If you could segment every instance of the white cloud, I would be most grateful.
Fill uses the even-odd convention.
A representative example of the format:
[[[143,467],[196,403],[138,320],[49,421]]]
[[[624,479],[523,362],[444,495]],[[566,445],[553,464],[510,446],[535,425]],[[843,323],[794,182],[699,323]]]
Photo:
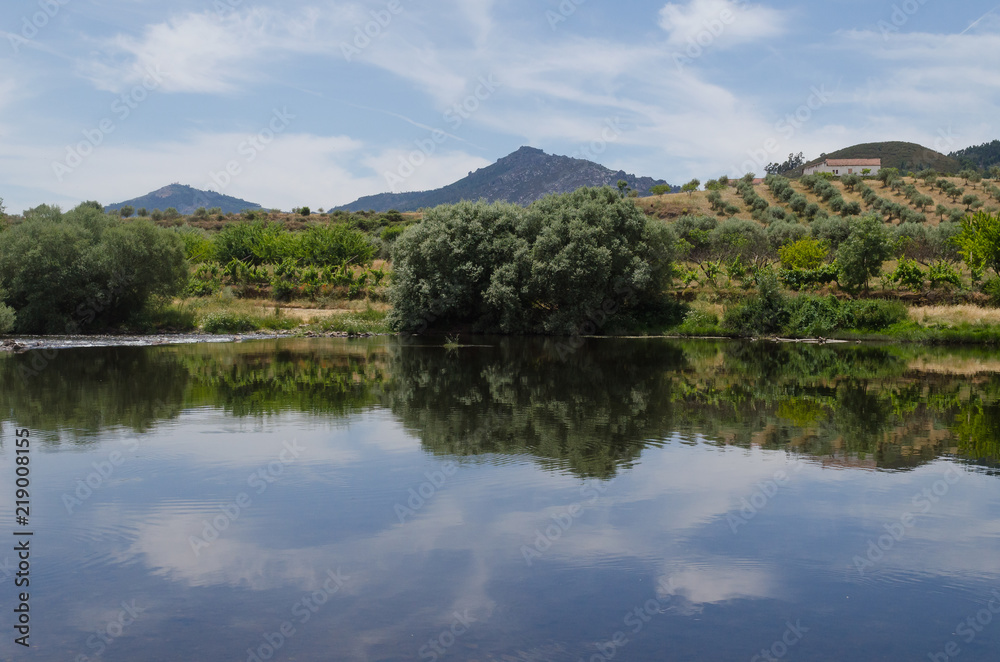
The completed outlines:
[[[660,26],[669,33],[669,44],[674,47],[688,46],[694,44],[702,48],[710,46],[725,47],[762,40],[782,34],[786,28],[785,14],[777,10],[734,0],[692,0],[688,5],[669,3],[660,10]]]

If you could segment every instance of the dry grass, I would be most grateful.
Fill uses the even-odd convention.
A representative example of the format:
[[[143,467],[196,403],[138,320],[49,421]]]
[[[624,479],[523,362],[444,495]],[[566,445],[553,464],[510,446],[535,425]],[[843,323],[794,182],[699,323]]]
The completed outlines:
[[[933,326],[954,327],[966,324],[974,325],[979,324],[1000,325],[1000,309],[982,307],[971,305],[951,305],[947,306],[928,306],[914,307],[910,309],[910,319],[924,326]]]

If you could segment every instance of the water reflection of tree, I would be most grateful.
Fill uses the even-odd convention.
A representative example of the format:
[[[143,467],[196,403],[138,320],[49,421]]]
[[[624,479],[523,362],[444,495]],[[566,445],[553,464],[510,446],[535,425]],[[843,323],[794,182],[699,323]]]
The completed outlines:
[[[120,427],[142,432],[157,422],[174,418],[181,412],[189,374],[174,356],[146,348],[120,347],[97,349],[67,349],[47,354],[32,352],[0,358],[0,411],[16,420],[18,424],[46,434],[41,435],[46,442],[53,443],[68,435],[76,443],[93,443],[97,434],[110,428]]]
[[[62,350],[37,376],[23,379],[24,368],[37,368],[37,353],[0,357],[0,408],[20,424],[80,443],[92,443],[99,432],[113,427],[141,431],[194,407],[216,407],[235,417],[279,415],[288,411],[340,417],[374,406],[386,406],[418,436],[430,453],[468,457],[491,453],[530,456],[545,466],[593,477],[607,477],[637,459],[645,446],[679,433],[699,437],[708,443],[758,447],[894,469],[921,465],[947,453],[994,466],[1000,463],[1000,375],[972,370],[960,376],[912,367],[929,363],[946,367],[954,357],[945,350],[856,346],[794,346],[763,343],[591,340],[562,360],[555,341],[508,339],[487,346],[452,349],[403,344],[391,339],[356,342],[293,340],[179,347]],[[976,366],[976,353],[959,349],[964,366]]]
[[[581,476],[607,477],[637,458],[648,441],[670,433],[673,410],[671,392],[674,374],[686,364],[683,352],[675,345],[661,341],[637,342],[593,341],[563,362],[552,343],[505,339],[492,348],[473,348],[449,353],[439,348],[395,347],[392,355],[393,386],[387,393],[387,403],[395,414],[419,436],[425,448],[437,454],[471,456],[492,453],[526,455],[538,458],[544,466],[567,469]]]

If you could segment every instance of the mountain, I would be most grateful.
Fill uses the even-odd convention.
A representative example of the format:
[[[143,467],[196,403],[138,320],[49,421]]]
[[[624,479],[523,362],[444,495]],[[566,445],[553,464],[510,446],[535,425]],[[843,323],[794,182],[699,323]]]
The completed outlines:
[[[1000,140],[994,140],[994,141],[977,146],[970,147],[950,153],[950,156],[956,159],[965,167],[988,169],[994,166],[1000,165]]]
[[[105,212],[115,211],[126,205],[131,206],[136,210],[144,208],[151,212],[155,210],[163,211],[171,207],[177,209],[179,213],[186,215],[192,214],[199,207],[211,208],[220,207],[223,213],[237,213],[248,209],[253,210],[262,209],[261,205],[211,191],[204,191],[188,186],[175,183],[141,197],[105,207]]]
[[[549,194],[570,192],[584,186],[616,186],[619,180],[627,181],[630,187],[641,194],[648,194],[654,185],[667,185],[665,181],[614,171],[587,160],[545,154],[541,149],[522,147],[513,153],[499,160],[494,164],[471,173],[467,177],[437,190],[394,194],[388,193],[364,197],[335,209],[350,211],[374,210],[382,212],[394,209],[400,211],[416,211],[420,209],[467,200],[505,201],[525,206]]]
[[[915,143],[901,142],[896,141],[861,144],[823,155],[822,157],[806,164],[792,173],[796,176],[801,176],[805,167],[820,163],[826,159],[882,158],[882,168],[896,168],[903,172],[911,171],[916,172],[929,168],[941,173],[955,173],[961,169],[960,164],[956,159]]]

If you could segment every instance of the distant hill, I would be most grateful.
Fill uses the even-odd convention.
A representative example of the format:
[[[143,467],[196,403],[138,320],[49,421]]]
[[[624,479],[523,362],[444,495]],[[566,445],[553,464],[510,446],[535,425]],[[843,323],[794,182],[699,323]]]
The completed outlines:
[[[584,186],[616,186],[618,181],[624,180],[642,195],[648,194],[653,186],[668,184],[664,181],[615,171],[587,160],[545,154],[541,149],[523,147],[515,152],[499,160],[493,165],[483,168],[452,184],[437,190],[396,194],[388,193],[365,197],[336,209],[348,211],[374,210],[380,212],[391,210],[410,211],[467,200],[505,201],[522,205],[527,205],[549,194],[570,192]]]
[[[961,169],[959,161],[949,156],[917,144],[897,141],[860,144],[827,154],[820,158],[810,162],[792,172],[787,176],[801,176],[805,168],[820,163],[825,159],[881,158],[883,168],[896,168],[903,172],[911,171],[915,172],[926,169],[932,169],[941,173],[955,173]]]
[[[106,212],[115,211],[126,205],[131,206],[136,210],[144,208],[151,212],[155,210],[163,211],[171,207],[177,209],[179,213],[186,215],[191,214],[200,207],[211,208],[220,207],[223,213],[238,213],[244,210],[253,210],[262,209],[261,205],[211,191],[204,191],[188,186],[175,183],[141,197],[110,205],[104,208]]]
[[[1000,140],[996,140],[977,146],[975,146],[953,152],[949,156],[959,161],[963,167],[973,167],[983,169],[989,169],[990,167],[1000,165]]]

